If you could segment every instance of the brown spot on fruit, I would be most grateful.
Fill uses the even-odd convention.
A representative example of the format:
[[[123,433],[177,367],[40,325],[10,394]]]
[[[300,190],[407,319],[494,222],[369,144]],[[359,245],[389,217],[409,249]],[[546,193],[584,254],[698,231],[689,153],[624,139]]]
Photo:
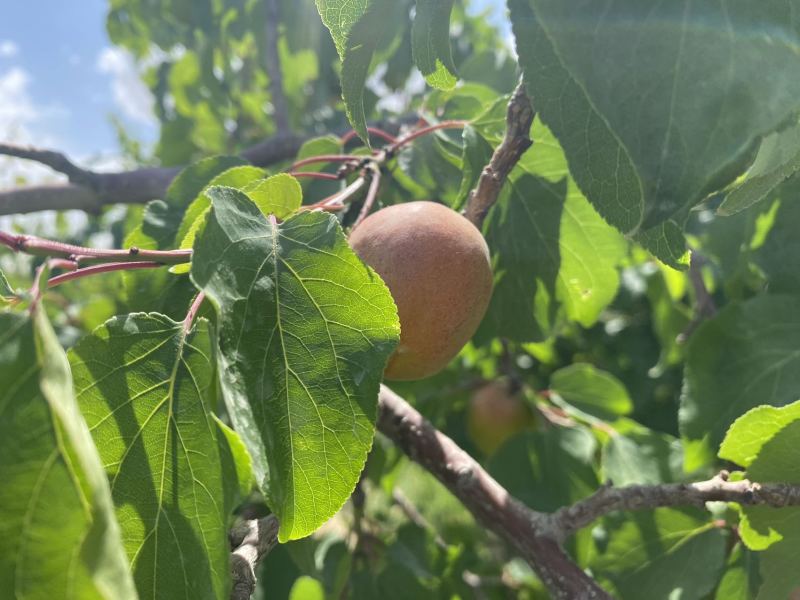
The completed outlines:
[[[435,202],[417,201],[387,207],[369,216],[350,235],[350,244],[360,257],[378,273],[388,286],[397,305],[401,327],[400,343],[387,364],[384,378],[396,380],[415,380],[430,376],[442,370],[474,334],[489,304],[493,281],[489,251],[483,236],[467,219],[449,208]]]

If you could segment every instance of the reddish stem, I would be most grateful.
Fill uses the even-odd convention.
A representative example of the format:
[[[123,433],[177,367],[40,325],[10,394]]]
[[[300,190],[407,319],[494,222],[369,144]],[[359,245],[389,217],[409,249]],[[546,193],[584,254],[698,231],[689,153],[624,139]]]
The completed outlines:
[[[391,150],[395,151],[418,138],[429,134],[438,130],[449,129],[457,129],[464,128],[468,123],[468,121],[462,120],[448,120],[413,131],[397,141],[391,146]]]
[[[331,212],[335,212],[344,208],[344,202],[356,192],[363,187],[366,182],[365,178],[362,176],[356,179],[343,190],[323,199],[316,203],[302,207],[304,210],[312,210],[319,209]]]
[[[376,168],[371,169],[372,178],[370,184],[364,203],[358,216],[352,226],[351,231],[355,230],[368,215],[375,201],[380,187],[381,177],[380,169]]]
[[[315,179],[330,180],[337,181],[341,179],[340,175],[326,173],[316,172],[300,172],[290,171],[289,174],[295,177],[305,177]]]
[[[166,266],[162,263],[151,261],[140,261],[138,262],[126,262],[106,263],[90,266],[56,276],[48,280],[48,287],[51,288],[66,282],[97,274],[108,272],[150,268]]]
[[[367,127],[368,133],[380,138],[390,143],[397,143],[397,138],[384,130],[374,127]],[[340,139],[343,146],[358,135],[354,129],[344,134]]]
[[[205,299],[205,293],[201,290],[195,297],[183,322],[183,328],[184,334],[188,334],[203,302]]]
[[[358,162],[366,157],[346,155],[319,155],[300,160],[292,164],[289,168],[290,172],[302,166],[323,162],[350,162],[348,161]]]
[[[162,251],[141,249],[134,247],[127,249],[98,249],[73,245],[26,235],[13,235],[0,231],[0,243],[16,251],[20,251],[39,256],[50,256],[74,260],[76,256],[80,257],[82,262],[87,260],[92,261],[136,262],[149,261],[165,264],[177,264],[191,261],[191,249]]]
[[[48,262],[50,269],[60,269],[68,271],[73,271],[79,268],[78,263],[74,260],[58,258],[51,258]]]

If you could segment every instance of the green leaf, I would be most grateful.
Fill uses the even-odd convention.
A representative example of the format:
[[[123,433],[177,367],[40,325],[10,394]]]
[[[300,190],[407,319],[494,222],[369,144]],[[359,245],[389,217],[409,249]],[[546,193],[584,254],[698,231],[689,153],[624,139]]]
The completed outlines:
[[[452,89],[457,84],[457,76],[450,46],[450,16],[454,0],[416,0],[416,13],[412,29],[412,54],[415,63],[429,84],[436,88],[446,90]]]
[[[738,418],[729,428],[722,443],[718,454],[720,458],[737,464],[745,468],[749,467],[758,456],[764,446],[768,442],[783,429],[793,422],[800,419],[800,402],[794,402],[789,405],[777,408],[773,406],[759,406],[747,412]]]
[[[747,167],[761,137],[778,129],[800,106],[800,55],[796,52],[798,20],[793,2],[722,3],[709,1],[620,0],[597,10],[588,10],[584,0],[511,0],[510,8],[520,62],[537,110],[559,139],[569,159],[574,178],[601,214],[624,232],[653,227],[700,201],[703,197],[729,183]]]
[[[281,524],[280,541],[307,536],[338,511],[353,490],[372,443],[379,382],[385,363],[398,341],[399,326],[392,298],[382,281],[353,254],[334,216],[319,212],[302,212],[279,224],[269,221],[243,193],[225,187],[209,190],[213,206],[204,230],[195,245],[192,277],[214,303],[219,315],[219,360],[221,381],[230,416],[253,458],[257,478]]]
[[[262,179],[267,173],[262,169],[247,165],[230,167],[215,176],[204,185],[186,209],[181,223],[174,240],[182,248],[191,248],[194,240],[194,235],[210,205],[210,201],[204,192],[210,187],[215,185],[232,187],[238,189],[243,189],[248,185]]]
[[[776,212],[773,224],[762,246],[754,252],[754,261],[761,269],[768,280],[770,293],[800,293],[800,240],[797,234],[797,225],[800,221],[800,203],[797,196],[798,186],[794,179],[786,187],[781,194],[781,200]]]
[[[681,432],[686,450],[686,469],[690,471],[712,460],[728,428],[738,416],[761,404],[783,406],[797,399],[800,386],[800,354],[797,350],[797,331],[800,326],[800,301],[796,296],[759,296],[746,302],[729,304],[713,318],[703,323],[692,336],[688,345],[684,388],[679,416]]]
[[[78,400],[105,465],[137,588],[142,597],[199,598],[222,598],[227,595],[229,550],[226,531],[229,507],[224,500],[232,495],[226,488],[218,442],[220,434],[212,414],[216,392],[216,380],[208,322],[202,320],[189,332],[183,324],[157,314],[135,314],[112,318],[79,343],[70,353]]]
[[[687,270],[689,265],[689,253],[685,238],[681,227],[673,221],[669,220],[646,230],[640,230],[635,234],[634,239],[653,255],[666,265],[678,270]]]
[[[619,285],[617,265],[625,254],[626,244],[622,236],[606,223],[585,199],[568,175],[566,162],[558,144],[546,128],[537,122],[531,132],[538,143],[523,158],[504,187],[500,200],[490,214],[485,227],[487,240],[495,260],[495,286],[489,309],[479,332],[479,340],[500,336],[523,342],[540,341],[552,334],[560,307],[567,318],[587,327],[591,326],[615,296]]]
[[[760,574],[763,582],[758,594],[758,600],[789,597],[792,590],[800,586],[800,574],[794,566],[800,546],[800,508],[792,507],[779,509],[761,506],[741,508],[743,515],[739,530],[743,542],[752,550],[764,550],[760,555]],[[746,473],[748,479],[762,483],[773,482],[800,483],[800,478],[796,466],[797,449],[800,442],[800,420],[794,420],[771,436],[763,445],[755,459],[750,464]],[[762,428],[769,428],[771,421],[762,413]]]
[[[577,363],[554,372],[551,377],[550,390],[554,392],[569,404],[583,411],[603,420],[611,420],[617,417],[629,414],[633,409],[633,404],[624,385],[614,376],[589,364],[583,363]]]
[[[364,91],[367,77],[374,53],[392,25],[391,19],[387,19],[387,13],[392,5],[392,0],[371,0],[368,8],[350,30],[343,55],[341,77],[342,95],[349,121],[364,143],[369,147],[369,141],[364,104]],[[355,7],[356,3],[348,2],[344,3]]]
[[[297,579],[292,588],[289,596],[289,600],[325,600],[325,593],[322,584],[317,580],[308,576],[302,576]]]
[[[800,169],[800,125],[795,125],[784,130],[771,134],[763,139],[755,160],[745,176],[726,196],[717,212],[723,215],[731,215],[741,211],[765,199],[770,191]]]
[[[5,303],[9,301],[16,295],[8,280],[2,270],[0,270],[0,303]]]
[[[359,21],[367,10],[370,0],[316,0],[317,9],[323,22],[330,32],[339,55],[343,59],[345,53],[348,34],[353,25]]]
[[[739,542],[734,548],[729,558],[724,573],[714,596],[715,600],[752,600],[756,595],[761,582],[759,575],[759,554],[749,550]]]
[[[683,451],[680,441],[668,435],[648,430],[636,430],[623,435],[613,435],[604,447],[602,456],[603,478],[618,487],[630,485],[651,485],[679,481],[685,478],[683,472]]]
[[[576,427],[568,429],[551,428],[543,432],[525,433],[512,438],[493,455],[488,465],[489,472],[514,496],[535,510],[550,512],[590,495],[596,490],[599,484],[592,462],[596,447],[595,438],[585,429]]]
[[[285,219],[301,207],[303,196],[302,188],[296,178],[288,174],[281,173],[260,181],[254,182],[243,189],[247,195],[258,207],[264,215],[274,214],[278,219]]]
[[[101,462],[74,397],[69,366],[63,350],[57,341],[43,310],[39,308],[32,319],[21,313],[0,313],[0,496],[0,587],[9,598],[103,598],[109,600],[137,598],[114,513],[108,484]]]
[[[692,509],[681,510],[658,509],[639,513],[622,513],[605,519],[594,532],[596,547],[588,566],[600,581],[609,585],[614,597],[636,600],[679,598],[689,600],[700,600],[713,591],[725,564],[728,533],[710,524],[706,513]]]
[[[219,443],[222,473],[225,479],[226,505],[228,512],[246,499],[256,486],[254,477],[252,460],[240,435],[219,419],[216,415],[212,415],[218,428],[217,437]]]

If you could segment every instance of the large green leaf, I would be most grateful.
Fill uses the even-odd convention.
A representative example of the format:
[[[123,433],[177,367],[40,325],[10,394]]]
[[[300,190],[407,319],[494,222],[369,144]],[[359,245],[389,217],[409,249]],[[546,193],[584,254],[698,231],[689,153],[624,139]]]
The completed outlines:
[[[579,186],[607,220],[626,232],[659,224],[734,179],[747,166],[761,137],[777,130],[800,106],[800,59],[797,30],[800,23],[795,3],[784,0],[753,2],[619,0],[601,5],[583,0],[509,0],[520,62],[537,110],[562,143]]]
[[[216,394],[216,375],[208,323],[201,319],[193,329],[158,314],[136,314],[112,318],[70,351],[78,400],[107,470],[127,552],[133,568],[137,587],[142,597],[199,598],[223,598],[227,595],[229,554],[226,523],[231,509],[225,498],[233,498],[230,480],[224,476],[220,448],[227,440],[212,416]]]
[[[683,451],[680,441],[668,435],[649,430],[635,430],[622,435],[613,435],[603,448],[602,459],[603,478],[607,481],[612,481],[615,486],[640,485],[652,485],[677,481],[685,479],[683,472]]]
[[[383,282],[353,254],[334,216],[320,212],[302,212],[280,224],[270,220],[242,193],[228,188],[209,189],[213,209],[196,243],[191,275],[216,306],[219,316],[219,359],[222,385],[231,418],[253,457],[256,475],[281,523],[281,541],[309,535],[340,508],[354,488],[372,442],[379,381],[386,361],[398,340],[399,326],[393,301]]]
[[[503,336],[520,341],[540,341],[552,333],[560,308],[567,318],[587,327],[594,323],[603,309],[613,300],[619,285],[618,263],[625,254],[626,243],[622,236],[602,220],[569,177],[563,153],[548,129],[537,122],[531,136],[538,141],[524,156],[504,188],[497,206],[491,212],[486,225],[486,236],[495,261],[495,287],[489,309],[481,327],[480,339]]]
[[[689,600],[700,600],[712,592],[725,565],[727,532],[712,525],[704,512],[693,509],[680,510],[659,509],[637,513],[622,513],[606,518],[594,533],[596,549],[588,564],[594,575],[614,592],[614,597],[630,600],[648,600],[678,598]]]
[[[754,251],[754,262],[759,266],[769,282],[769,291],[775,293],[800,293],[800,239],[797,234],[797,228],[800,221],[800,198],[798,194],[800,181],[794,179],[781,189],[781,200],[776,212],[774,222],[763,244]]]
[[[347,37],[342,63],[341,80],[342,94],[348,119],[360,138],[369,146],[369,141],[364,104],[364,89],[374,53],[393,25],[391,17],[392,0],[371,0],[366,12],[351,28]],[[354,7],[356,3],[346,2],[349,6]]]
[[[761,404],[783,406],[797,399],[800,388],[800,353],[798,349],[798,332],[800,328],[800,301],[796,296],[759,296],[746,302],[730,304],[715,317],[705,322],[693,335],[688,346],[684,388],[679,417],[682,435],[686,450],[686,469],[692,470],[713,459],[727,429],[738,416]]]
[[[450,14],[455,0],[416,0],[416,13],[412,29],[412,54],[415,63],[430,85],[439,89],[449,90],[454,87],[457,81],[450,45]]]
[[[0,482],[0,591],[7,598],[46,599],[55,598],[124,600],[137,598],[124,551],[107,481],[101,462],[74,398],[69,364],[42,310],[38,308],[33,319],[18,313],[0,313]]]

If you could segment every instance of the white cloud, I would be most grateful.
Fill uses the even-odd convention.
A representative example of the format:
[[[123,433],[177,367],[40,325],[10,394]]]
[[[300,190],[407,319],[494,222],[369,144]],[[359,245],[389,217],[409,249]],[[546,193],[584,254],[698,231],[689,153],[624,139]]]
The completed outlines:
[[[17,55],[19,51],[18,45],[14,42],[10,40],[0,40],[0,58],[9,58]]]
[[[45,147],[55,146],[53,137],[37,133],[37,127],[45,119],[54,115],[54,110],[38,106],[32,99],[29,90],[31,76],[21,67],[13,67],[8,70],[0,73],[0,140],[15,143],[30,143]],[[22,181],[29,183],[55,180],[64,178],[55,174],[49,169],[34,162],[0,156],[0,189],[14,186]]]
[[[115,102],[124,115],[136,121],[146,124],[155,124],[156,121],[152,112],[153,98],[149,90],[142,82],[133,59],[129,53],[119,48],[106,47],[102,50],[97,59],[97,67],[99,71],[111,77],[111,88]]]

